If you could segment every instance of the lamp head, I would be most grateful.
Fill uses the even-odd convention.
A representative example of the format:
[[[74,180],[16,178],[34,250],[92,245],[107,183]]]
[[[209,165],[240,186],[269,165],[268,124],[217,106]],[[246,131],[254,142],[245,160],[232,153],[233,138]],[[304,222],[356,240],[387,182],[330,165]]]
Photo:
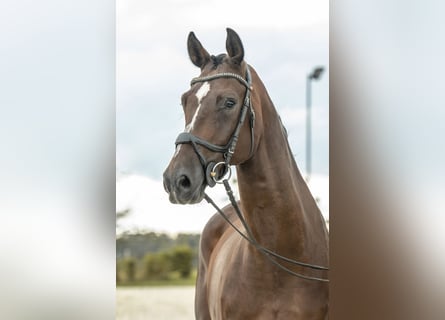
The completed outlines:
[[[309,76],[309,80],[310,79],[318,80],[323,72],[324,71],[324,67],[316,67],[313,71]]]

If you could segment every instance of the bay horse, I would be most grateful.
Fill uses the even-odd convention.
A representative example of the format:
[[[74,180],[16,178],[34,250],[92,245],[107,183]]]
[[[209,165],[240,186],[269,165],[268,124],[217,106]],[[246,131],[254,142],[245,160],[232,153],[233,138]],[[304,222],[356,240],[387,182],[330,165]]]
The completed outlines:
[[[187,43],[188,53],[192,63],[201,69],[200,76],[192,80],[190,89],[183,94],[181,100],[185,117],[185,131],[178,136],[174,155],[164,173],[164,187],[172,203],[183,204],[200,203],[203,199],[212,202],[204,192],[207,186],[223,181],[233,202],[221,210],[215,205],[218,212],[208,221],[201,235],[195,299],[195,319],[328,319],[328,268],[319,266],[328,266],[328,232],[320,211],[299,171],[287,140],[287,134],[264,85],[255,70],[244,61],[244,49],[240,38],[236,32],[227,27],[226,49],[228,54],[210,55],[193,33],[189,34]],[[230,172],[230,165],[236,165],[240,202],[233,200],[227,176]]]

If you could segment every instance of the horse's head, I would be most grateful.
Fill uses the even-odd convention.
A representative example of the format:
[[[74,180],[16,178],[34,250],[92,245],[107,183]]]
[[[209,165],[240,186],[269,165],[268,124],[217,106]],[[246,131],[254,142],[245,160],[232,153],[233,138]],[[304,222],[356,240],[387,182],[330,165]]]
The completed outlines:
[[[209,54],[192,32],[188,36],[188,52],[192,63],[201,69],[201,73],[199,77],[192,80],[190,89],[182,95],[182,104],[185,117],[185,131],[179,135],[176,141],[176,150],[164,174],[164,185],[172,203],[188,204],[200,202],[204,196],[204,191],[207,185],[212,186],[228,169],[229,164],[240,164],[251,158],[254,147],[254,134],[253,130],[254,114],[250,101],[250,74],[247,64],[244,60],[244,51],[242,43],[238,35],[232,30],[228,28],[227,33],[226,47],[227,53],[215,56]]]

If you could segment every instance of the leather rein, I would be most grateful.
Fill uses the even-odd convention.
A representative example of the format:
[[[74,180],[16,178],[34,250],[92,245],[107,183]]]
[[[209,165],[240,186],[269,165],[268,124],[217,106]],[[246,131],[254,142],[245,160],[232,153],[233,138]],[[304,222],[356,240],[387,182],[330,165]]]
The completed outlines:
[[[308,280],[312,280],[324,282],[329,282],[329,279],[315,277],[309,276],[294,272],[277,261],[278,259],[299,266],[319,270],[329,270],[329,268],[321,266],[297,261],[280,255],[260,245],[255,239],[251,230],[242,214],[229,183],[231,172],[230,161],[234,153],[238,139],[240,130],[246,118],[247,111],[250,111],[250,120],[251,144],[249,158],[253,155],[254,149],[254,132],[255,114],[251,103],[250,94],[253,89],[251,85],[251,73],[247,65],[246,75],[246,79],[235,73],[222,73],[201,77],[196,77],[191,80],[191,85],[200,82],[204,82],[222,78],[233,78],[237,80],[246,87],[246,93],[237,124],[228,143],[224,146],[213,144],[194,135],[187,131],[180,133],[175,142],[176,146],[180,144],[191,144],[199,159],[205,173],[206,182],[210,187],[214,187],[216,183],[223,184],[231,203],[247,234],[244,233],[232,223],[227,216],[206,193],[204,197],[207,202],[211,204],[230,226],[247,241],[266,257],[270,262],[291,275]],[[224,161],[216,163],[214,162],[208,162],[199,150],[198,145],[217,153],[223,153]],[[223,166],[223,172],[221,178],[216,171],[219,166]]]

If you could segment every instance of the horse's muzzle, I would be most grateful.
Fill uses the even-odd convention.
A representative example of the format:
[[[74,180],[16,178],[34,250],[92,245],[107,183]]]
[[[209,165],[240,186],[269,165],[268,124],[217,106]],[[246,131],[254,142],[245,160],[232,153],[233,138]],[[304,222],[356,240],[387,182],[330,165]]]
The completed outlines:
[[[171,203],[178,204],[192,204],[201,202],[204,196],[204,192],[205,186],[203,183],[203,179],[202,174],[198,174],[195,172],[188,172],[184,170],[170,170],[170,165],[165,171],[163,176],[164,182],[164,187],[165,191],[169,194],[169,199]]]

